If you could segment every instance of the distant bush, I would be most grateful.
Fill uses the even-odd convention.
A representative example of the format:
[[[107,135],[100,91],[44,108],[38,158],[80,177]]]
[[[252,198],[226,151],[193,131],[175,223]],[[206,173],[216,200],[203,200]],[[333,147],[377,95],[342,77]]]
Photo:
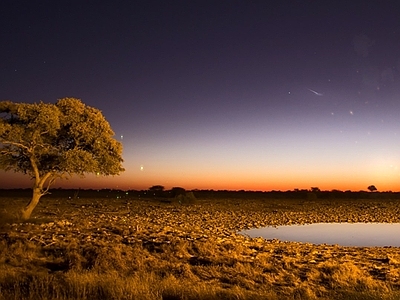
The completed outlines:
[[[307,200],[317,200],[318,198],[317,193],[315,192],[308,192],[307,195]]]
[[[187,192],[184,194],[180,194],[174,198],[178,203],[183,204],[193,204],[197,202],[197,198],[194,196],[193,192]]]
[[[174,198],[179,196],[180,195],[184,195],[186,194],[186,190],[184,188],[178,187],[174,187],[170,190],[169,194],[170,192],[170,197]]]

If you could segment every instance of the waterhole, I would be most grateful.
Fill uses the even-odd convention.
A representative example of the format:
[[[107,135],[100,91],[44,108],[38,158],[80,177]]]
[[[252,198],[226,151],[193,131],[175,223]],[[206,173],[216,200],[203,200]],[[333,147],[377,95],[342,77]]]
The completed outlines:
[[[400,247],[400,223],[316,223],[314,224],[267,227],[240,231],[239,233],[245,235],[252,237],[262,237],[266,239],[277,239],[282,241],[301,242],[305,243],[338,245],[345,246],[374,247],[383,247],[385,246]]]

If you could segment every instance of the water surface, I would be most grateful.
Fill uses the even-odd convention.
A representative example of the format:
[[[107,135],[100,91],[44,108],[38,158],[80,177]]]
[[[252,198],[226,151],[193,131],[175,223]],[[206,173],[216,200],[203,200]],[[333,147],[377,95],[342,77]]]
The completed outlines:
[[[361,246],[359,247],[389,246],[400,247],[400,223],[314,223],[316,224],[299,225],[268,227],[246,230],[239,232],[241,234],[247,235],[251,237],[262,237],[266,239],[278,239],[282,241],[304,242],[316,244],[337,244],[343,246]]]

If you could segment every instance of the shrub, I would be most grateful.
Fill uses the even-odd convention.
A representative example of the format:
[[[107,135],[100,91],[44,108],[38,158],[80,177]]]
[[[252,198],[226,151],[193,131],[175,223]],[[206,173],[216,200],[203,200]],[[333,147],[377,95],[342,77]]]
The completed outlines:
[[[176,201],[181,204],[193,204],[197,202],[197,200],[193,193],[194,192],[187,192],[184,194],[179,194],[179,195],[175,197]]]

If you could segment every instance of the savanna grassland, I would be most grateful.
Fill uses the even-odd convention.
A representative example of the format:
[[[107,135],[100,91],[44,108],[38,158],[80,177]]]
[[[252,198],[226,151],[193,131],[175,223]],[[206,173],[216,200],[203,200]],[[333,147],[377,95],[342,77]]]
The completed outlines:
[[[27,202],[28,198],[10,197],[0,197],[0,211],[2,220],[0,230],[0,300],[21,299],[400,299],[400,247],[343,247],[336,245],[316,245],[257,238],[253,239],[237,234],[238,230],[260,226],[328,222],[400,222],[400,200],[392,199],[252,199],[198,199],[194,201],[162,201],[154,199],[125,198],[121,199],[99,198],[43,198],[34,212],[31,221],[21,223],[13,218]]]

